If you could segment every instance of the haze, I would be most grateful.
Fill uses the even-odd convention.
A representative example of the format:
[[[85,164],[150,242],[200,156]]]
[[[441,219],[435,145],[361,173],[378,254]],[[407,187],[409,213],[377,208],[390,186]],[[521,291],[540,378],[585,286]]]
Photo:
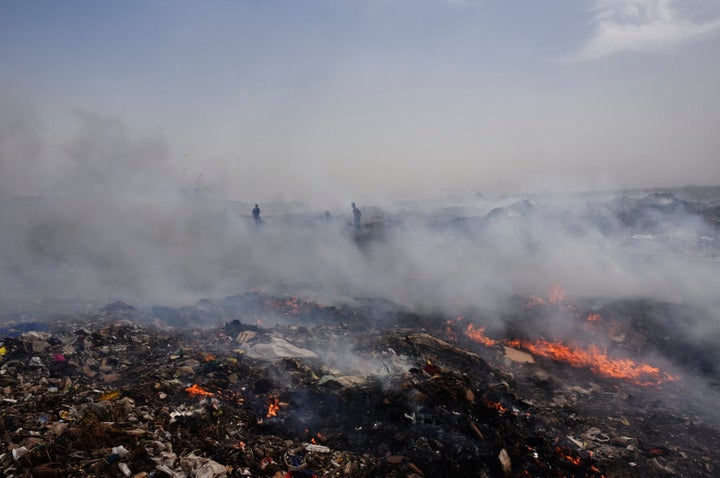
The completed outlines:
[[[389,199],[459,194],[576,190],[720,183],[720,95],[716,86],[720,83],[720,6],[715,0],[682,2],[668,0],[511,2],[455,0],[259,1],[169,2],[156,0],[136,2],[54,1],[4,1],[0,18],[0,146],[3,198],[44,194],[68,185],[68,175],[84,167],[72,148],[80,134],[122,136],[121,145],[107,140],[92,156],[106,165],[93,172],[95,178],[121,173],[151,177],[142,188],[196,188],[244,201],[300,200],[326,207],[355,200],[365,203]]]
[[[720,61],[720,4],[714,1],[673,2],[668,0],[515,2],[418,0],[157,2],[5,1],[0,8],[0,299],[62,297],[139,300],[180,304],[202,297],[236,293],[256,287],[343,297],[384,297],[413,308],[443,308],[456,304],[487,305],[511,295],[540,293],[553,282],[563,283],[571,294],[590,296],[655,296],[665,300],[692,301],[720,311],[714,289],[720,246],[717,228],[696,214],[672,214],[648,230],[626,227],[619,222],[610,196],[535,196],[528,212],[520,201],[520,221],[481,222],[493,208],[509,206],[530,193],[720,184]],[[351,200],[359,203],[371,239],[357,241],[347,226]],[[253,203],[260,203],[267,226],[258,231],[248,218]],[[324,222],[326,209],[335,220]]]

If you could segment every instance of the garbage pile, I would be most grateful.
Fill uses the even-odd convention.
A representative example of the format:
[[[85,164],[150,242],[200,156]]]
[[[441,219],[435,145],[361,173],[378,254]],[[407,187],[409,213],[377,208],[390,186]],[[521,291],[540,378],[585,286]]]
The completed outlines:
[[[711,410],[698,406],[678,407],[692,382],[672,371],[658,378],[673,377],[650,386],[621,378],[600,376],[592,367],[564,363],[512,337],[492,337],[469,333],[465,318],[413,314],[387,302],[360,301],[345,306],[325,306],[291,297],[270,297],[258,291],[178,309],[163,307],[141,310],[118,301],[92,313],[55,318],[51,321],[3,324],[0,351],[0,475],[10,477],[108,476],[113,477],[451,477],[545,477],[716,476],[720,467],[720,429]]]

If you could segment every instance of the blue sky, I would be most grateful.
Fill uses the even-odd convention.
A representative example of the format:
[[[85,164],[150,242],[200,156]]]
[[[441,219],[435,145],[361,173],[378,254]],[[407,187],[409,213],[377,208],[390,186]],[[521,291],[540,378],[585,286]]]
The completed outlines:
[[[241,200],[295,199],[320,203],[351,198],[361,201],[435,195],[704,184],[720,184],[720,4],[715,0],[578,0],[525,1],[463,0],[123,1],[64,1],[6,0],[0,3],[0,153],[4,195],[40,194],[87,177],[77,172],[96,162],[94,180],[110,182],[122,169],[159,180],[133,183],[199,187]]]

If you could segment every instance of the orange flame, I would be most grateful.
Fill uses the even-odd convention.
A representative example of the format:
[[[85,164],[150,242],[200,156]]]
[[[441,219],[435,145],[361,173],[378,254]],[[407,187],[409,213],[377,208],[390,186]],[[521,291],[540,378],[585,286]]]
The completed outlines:
[[[497,410],[500,414],[505,414],[503,413],[507,412],[507,408],[502,405],[502,403],[498,402],[486,401],[486,404],[489,408],[493,408]]]
[[[468,324],[465,333],[471,339],[484,345],[489,347],[497,344],[497,341],[489,338],[484,335],[485,327],[479,327],[476,329],[472,324]]]
[[[609,357],[595,345],[591,345],[586,349],[569,346],[561,343],[542,340],[533,342],[514,340],[507,343],[511,346],[523,348],[536,355],[550,358],[557,361],[563,361],[574,367],[586,367],[595,373],[603,376],[628,380],[639,385],[655,385],[663,382],[675,380],[671,375],[661,372],[658,368],[645,364],[636,362],[630,359],[614,359]]]
[[[277,413],[280,407],[279,404],[279,399],[275,398],[273,402],[269,404],[267,414],[267,418],[269,418],[277,416]]]
[[[216,395],[214,393],[207,391],[201,388],[196,384],[194,384],[190,387],[187,387],[185,390],[189,395],[194,397],[209,396],[211,397]]]
[[[599,314],[594,313],[590,313],[587,317],[587,321],[592,322],[598,322],[602,321],[602,316]]]

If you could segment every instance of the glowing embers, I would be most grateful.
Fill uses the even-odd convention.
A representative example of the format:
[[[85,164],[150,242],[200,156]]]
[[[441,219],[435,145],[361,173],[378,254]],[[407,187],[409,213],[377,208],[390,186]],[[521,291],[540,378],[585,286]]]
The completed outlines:
[[[525,349],[535,355],[549,358],[553,360],[567,363],[574,367],[584,367],[599,375],[612,378],[623,379],[642,386],[657,385],[664,382],[676,380],[673,376],[647,364],[637,362],[630,359],[617,359],[611,358],[596,345],[590,345],[585,349],[560,343],[540,339],[535,341],[517,340],[506,341],[509,346]]]
[[[548,291],[548,302],[552,304],[566,303],[566,292],[561,286],[557,284],[552,284]]]
[[[492,408],[497,410],[500,415],[505,414],[508,410],[508,408],[504,406],[501,402],[495,402],[488,399],[483,399],[483,402],[488,408]]]
[[[602,321],[602,318],[600,314],[594,313],[589,313],[586,318],[587,322],[597,323]]]
[[[577,307],[568,301],[566,291],[558,284],[553,284],[548,289],[546,299],[535,295],[530,296],[525,305],[527,309],[535,309],[545,307],[552,305],[558,309],[563,311],[578,319],[582,318],[581,314]],[[593,325],[600,324],[603,320],[601,314],[590,312],[584,318],[588,324]]]
[[[280,403],[278,398],[274,398],[272,402],[268,405],[268,408],[266,417],[269,418],[276,417],[278,412],[280,408]]]
[[[293,296],[286,300],[283,304],[283,308],[289,313],[297,315],[301,312],[302,303],[298,298]]]
[[[275,310],[287,316],[297,316],[309,313],[313,310],[323,308],[319,305],[311,302],[304,301],[294,296],[288,297],[289,298],[272,300],[271,305]]]
[[[458,317],[455,321],[448,319],[446,322],[446,328],[445,330],[449,341],[457,341],[457,336],[453,330],[452,329],[453,324],[456,322],[462,321],[463,319],[462,317]]]
[[[555,451],[557,455],[573,465],[580,466],[582,463],[582,457],[573,455],[571,451],[562,447],[557,446]]]

